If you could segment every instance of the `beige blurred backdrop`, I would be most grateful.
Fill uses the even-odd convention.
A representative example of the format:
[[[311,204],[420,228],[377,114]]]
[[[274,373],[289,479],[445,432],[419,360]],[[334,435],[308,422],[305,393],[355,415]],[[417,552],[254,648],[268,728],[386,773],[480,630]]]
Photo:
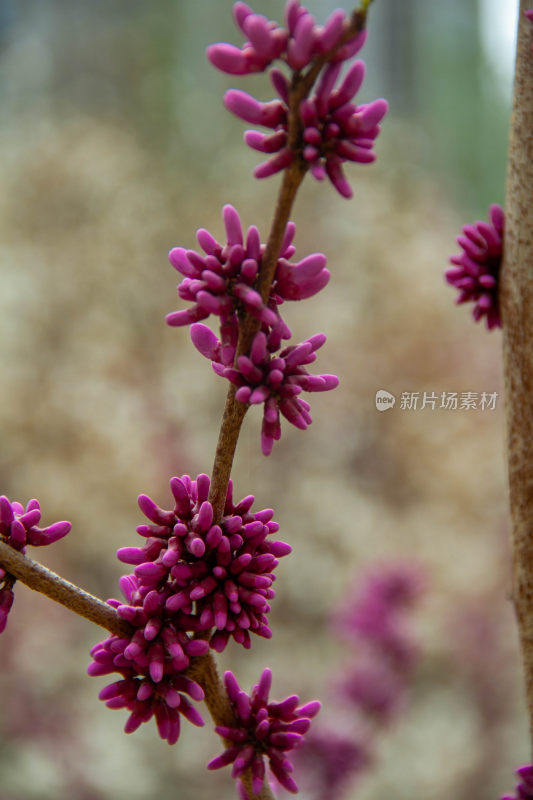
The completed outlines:
[[[347,167],[355,198],[346,202],[329,186],[307,178],[295,207],[297,258],[318,250],[327,254],[332,282],[318,297],[284,307],[296,341],[323,330],[329,339],[317,358],[317,371],[339,374],[340,388],[311,398],[314,423],[305,434],[284,423],[282,439],[268,459],[260,453],[258,408],[248,413],[236,455],[236,495],[256,494],[256,508],[272,507],[293,553],[278,567],[271,642],[256,638],[249,653],[232,644],[218,661],[249,688],[266,664],[274,669],[273,695],[324,699],[323,719],[335,719],[326,683],[348,656],[329,630],[329,615],[364,569],[400,559],[418,564],[426,577],[427,591],[412,616],[421,651],[406,710],[381,740],[375,764],[346,799],[489,800],[513,786],[512,770],[528,756],[515,627],[509,597],[510,577],[499,332],[475,324],[441,277],[463,224],[486,216],[489,203],[503,201],[510,85],[488,60],[479,23],[482,3],[376,0],[365,57],[370,65],[361,100],[387,95],[392,109],[378,141],[376,165]],[[165,507],[170,476],[210,472],[226,388],[191,345],[186,330],[166,327],[164,314],[183,306],[175,294],[178,277],[165,257],[171,246],[195,247],[195,230],[201,226],[222,238],[221,206],[228,201],[266,237],[280,178],[258,183],[250,174],[258,159],[242,142],[243,124],[225,112],[220,98],[228,86],[239,86],[267,100],[272,94],[265,76],[239,80],[216,73],[205,60],[205,46],[218,39],[239,42],[227,0],[140,2],[0,0],[0,491],[21,502],[38,496],[45,523],[68,518],[74,526],[66,540],[31,555],[102,599],[118,595],[117,578],[127,570],[113,556],[118,547],[136,544],[137,495],[144,491]],[[17,584],[14,608],[0,643],[0,800],[226,800],[235,796],[228,770],[207,774],[204,764],[221,750],[215,733],[186,724],[174,748],[159,740],[153,722],[129,737],[122,733],[126,713],[108,710],[96,697],[106,680],[87,678],[88,649],[106,633]],[[401,392],[469,392],[498,392],[496,410],[401,409]],[[374,404],[379,388],[396,395],[396,407],[380,414]],[[282,3],[256,0],[254,9],[280,20]],[[308,5],[322,21],[335,4],[317,1]]]

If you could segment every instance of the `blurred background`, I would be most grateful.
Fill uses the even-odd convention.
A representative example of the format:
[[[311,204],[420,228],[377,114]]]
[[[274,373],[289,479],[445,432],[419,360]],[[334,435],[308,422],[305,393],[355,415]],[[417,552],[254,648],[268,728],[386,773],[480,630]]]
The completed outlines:
[[[404,711],[381,737],[373,765],[345,795],[347,799],[489,800],[513,787],[512,770],[529,757],[516,634],[511,602],[499,332],[475,324],[441,277],[463,224],[487,217],[488,204],[503,201],[517,0],[377,0],[370,14],[366,80],[358,100],[387,96],[391,109],[378,140],[376,165],[347,167],[355,198],[349,202],[308,176],[294,210],[297,256],[325,251],[333,278],[324,293],[284,309],[296,341],[323,330],[329,341],[318,355],[317,371],[339,374],[337,391],[312,397],[313,426],[304,434],[288,425],[268,460],[259,453],[260,413],[247,414],[235,462],[236,495],[256,494],[256,508],[272,507],[294,554],[280,563],[271,620],[273,641],[255,640],[249,653],[232,644],[218,661],[249,688],[266,664],[274,669],[273,695],[324,699],[323,720],[335,724],[335,703],[328,685],[350,655],[331,631],[330,617],[364,570],[397,560],[417,564],[427,587],[411,617],[419,654]],[[235,79],[214,71],[205,58],[205,46],[215,41],[242,42],[231,20],[230,0],[46,0],[0,0],[0,367],[0,490],[14,500],[40,499],[44,524],[67,518],[74,524],[69,537],[35,558],[103,599],[118,595],[117,579],[126,569],[114,558],[116,548],[136,543],[137,495],[144,491],[163,506],[170,504],[169,477],[210,471],[226,389],[192,347],[186,330],[166,327],[163,315],[178,308],[175,273],[165,258],[171,246],[193,247],[199,226],[222,238],[221,206],[229,201],[266,239],[279,177],[258,183],[250,174],[259,157],[241,142],[245,125],[224,110],[221,97],[228,86],[238,86],[265,100],[273,96],[265,76]],[[107,681],[85,677],[89,648],[106,633],[17,584],[14,608],[0,643],[0,800],[184,800],[235,797],[229,771],[206,773],[204,765],[221,750],[216,734],[187,725],[174,748],[159,740],[152,722],[129,737],[122,734],[126,712],[107,710],[96,696]],[[496,410],[400,409],[401,392],[497,392]],[[381,388],[397,395],[395,409],[377,413],[374,394]],[[255,0],[254,9],[280,21],[282,2]],[[338,5],[332,0],[308,0],[320,22]]]

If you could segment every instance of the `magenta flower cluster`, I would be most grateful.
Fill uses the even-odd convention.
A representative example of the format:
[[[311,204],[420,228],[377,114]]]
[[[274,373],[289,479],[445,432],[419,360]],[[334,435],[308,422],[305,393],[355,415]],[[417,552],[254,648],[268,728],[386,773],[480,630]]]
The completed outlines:
[[[248,496],[238,503],[233,502],[231,480],[221,522],[214,524],[213,509],[208,499],[211,479],[204,473],[193,480],[187,475],[169,481],[175,504],[171,510],[163,510],[146,495],[139,496],[139,506],[150,522],[137,527],[138,533],[146,539],[144,547],[124,547],[116,553],[121,561],[135,566],[134,574],[121,578],[120,585],[128,603],[108,601],[132,627],[132,637],[111,636],[93,648],[89,674],[94,676],[118,672],[123,679],[103,689],[99,696],[112,708],[127,708],[131,713],[124,730],[130,732],[155,715],[160,736],[172,743],[178,740],[181,714],[198,726],[204,722],[182,692],[197,700],[203,699],[202,688],[184,675],[192,657],[205,655],[210,647],[221,653],[231,637],[246,648],[251,646],[251,633],[270,639],[267,616],[274,593],[272,586],[278,559],[291,551],[290,545],[269,538],[279,528],[270,509],[252,512],[253,496]]]
[[[43,528],[37,526],[41,519],[41,511],[39,502],[35,499],[29,501],[25,507],[17,501],[12,502],[3,494],[0,498],[0,540],[24,554],[27,545],[40,546],[51,544],[68,534],[71,529],[71,523],[67,521],[60,521]],[[13,603],[14,597],[13,590],[14,578],[0,566],[0,634],[5,629],[7,622],[7,617]]]
[[[125,726],[125,733],[131,733],[154,716],[160,736],[171,744],[177,742],[180,732],[180,714],[199,727],[204,724],[201,716],[183,693],[195,700],[203,700],[204,694],[200,686],[182,673],[190,664],[190,657],[203,655],[210,649],[207,641],[189,638],[186,622],[178,615],[165,614],[165,603],[170,591],[145,591],[135,576],[124,576],[119,582],[128,604],[123,604],[116,600],[107,601],[117,610],[118,615],[132,624],[133,632],[131,638],[112,635],[92,648],[91,655],[93,660],[88,669],[89,676],[100,676],[118,672],[123,678],[105,687],[98,696],[110,708],[126,708],[131,712]]]
[[[317,26],[314,17],[296,0],[290,0],[286,9],[286,29],[281,28],[251,10],[246,4],[238,2],[234,7],[234,17],[237,25],[249,40],[241,49],[225,43],[209,46],[207,53],[212,64],[226,73],[242,75],[263,70],[278,58],[293,72],[298,72],[322,57],[325,65],[313,95],[301,100],[297,108],[292,109],[290,93],[291,81],[281,70],[274,68],[269,74],[279,99],[262,103],[241,90],[231,89],[225,94],[224,102],[228,110],[248,123],[269,128],[273,132],[268,134],[253,130],[245,132],[245,141],[253,149],[271,156],[253,171],[257,178],[268,177],[284,169],[298,158],[318,181],[327,176],[337,191],[344,197],[352,197],[352,190],[343,171],[344,162],[371,163],[376,157],[372,148],[380,130],[379,124],[387,112],[388,104],[383,98],[360,106],[352,102],[364,79],[365,65],[361,60],[350,67],[337,86],[343,64],[360,50],[366,39],[366,31],[356,32],[342,10],[334,11],[323,27]],[[297,141],[289,140],[290,119],[295,110],[298,116]]]
[[[294,264],[289,261],[296,251],[292,243],[295,232],[294,223],[287,224],[267,305],[253,286],[261,268],[265,247],[255,226],[250,226],[245,238],[239,214],[230,204],[222,209],[228,243],[222,246],[203,228],[197,232],[198,241],[206,256],[178,247],[171,249],[169,256],[171,262],[185,278],[177,289],[181,297],[194,303],[193,307],[167,315],[167,323],[174,326],[191,325],[191,338],[198,351],[212,361],[215,372],[237,385],[236,400],[249,405],[264,404],[261,440],[263,454],[270,455],[274,442],[281,437],[280,413],[299,429],[306,429],[311,422],[309,403],[297,396],[303,391],[327,391],[339,385],[335,375],[310,375],[304,367],[314,361],[318,350],[326,340],[325,334],[318,334],[299,344],[281,350],[282,341],[290,338],[291,332],[279,314],[279,307],[284,301],[306,299],[320,291],[329,282],[330,272],[325,268],[326,258],[322,253],[315,253]],[[240,320],[246,311],[261,321],[261,330],[255,335],[249,355],[242,355],[234,365]],[[220,339],[206,326],[195,321],[212,315],[219,316]]]
[[[212,314],[219,317],[222,337],[231,345],[236,346],[237,326],[238,318],[246,311],[266,325],[273,326],[278,322],[277,306],[286,300],[301,300],[312,296],[321,290],[329,281],[330,273],[325,267],[327,258],[321,253],[315,253],[296,263],[289,263],[295,251],[292,241],[295,233],[295,226],[290,221],[286,227],[268,304],[264,304],[260,295],[253,287],[260,270],[266,245],[261,242],[258,228],[250,225],[245,238],[239,214],[230,204],[224,206],[223,213],[227,242],[222,246],[205,228],[197,231],[198,242],[205,254],[179,247],[173,248],[169,254],[170,264],[185,277],[178,287],[179,297],[193,303],[193,307],[167,315],[167,323],[172,326],[183,326],[205,319]]]
[[[300,146],[295,151],[289,144],[289,81],[280,70],[272,70],[271,79],[281,99],[262,104],[244,91],[231,89],[225,94],[224,101],[227,109],[246,122],[270,128],[275,132],[267,135],[253,129],[245,133],[245,142],[253,149],[266,154],[276,154],[254,169],[254,175],[258,178],[268,177],[285,168],[299,155],[317,180],[322,180],[327,176],[338,192],[348,199],[353,193],[341,166],[347,161],[372,164],[376,157],[372,149],[374,142],[380,131],[379,123],[386,114],[388,103],[381,99],[358,106],[351,102],[361,85],[364,77],[365,67],[363,61],[357,61],[348,71],[338,87],[335,85],[341,70],[341,63],[330,63],[324,70],[315,92],[311,97],[301,101],[299,111],[302,130]]]
[[[225,365],[221,358],[223,346],[209,328],[200,324],[191,327],[191,337],[196,347],[203,355],[212,360],[214,371],[238,387],[235,396],[238,401],[251,404],[263,404],[264,409],[261,436],[262,453],[269,455],[275,441],[281,438],[280,413],[297,428],[304,430],[312,423],[309,403],[298,396],[302,391],[313,392],[327,391],[338,386],[338,378],[333,375],[310,375],[305,367],[316,359],[316,352],[326,341],[325,334],[318,334],[297,345],[290,346],[277,353],[280,346],[278,329],[274,328],[267,333],[260,331],[255,335],[249,355],[239,356],[235,367]]]
[[[502,796],[500,800],[533,800],[533,765],[527,765],[519,768],[516,771],[520,779],[519,783],[516,787],[515,794]],[[532,20],[533,18],[533,11],[532,13]]]
[[[451,257],[450,262],[455,266],[445,272],[445,277],[447,282],[460,290],[456,303],[474,302],[473,317],[477,322],[485,316],[487,328],[501,327],[498,293],[500,272],[503,251],[504,211],[499,205],[493,204],[490,208],[490,223],[478,221],[473,225],[463,226],[463,234],[456,239],[462,249],[462,253]]]
[[[268,759],[271,772],[284,789],[295,793],[299,790],[291,774],[293,767],[286,754],[303,744],[303,737],[311,725],[311,720],[320,710],[320,702],[316,700],[299,707],[299,696],[293,695],[280,702],[268,702],[273,673],[267,667],[263,672],[258,684],[254,686],[250,696],[242,690],[232,672],[228,671],[224,676],[225,685],[237,723],[236,727],[217,726],[215,731],[230,743],[226,750],[208,764],[208,769],[217,769],[233,763],[232,776],[239,781],[239,792],[242,799],[249,800],[248,795],[240,779],[246,769],[251,769],[253,793],[260,794],[265,775],[264,756]]]
[[[220,523],[214,523],[212,506],[208,499],[210,478],[202,473],[195,482],[187,476],[171,479],[170,484],[175,503],[172,510],[163,510],[144,494],[139,497],[139,506],[152,524],[139,526],[136,531],[147,540],[142,548],[121,548],[116,555],[123,562],[136,565],[135,574],[143,592],[155,589],[167,593],[164,604],[167,613],[186,615],[188,629],[196,631],[215,629],[209,640],[211,647],[219,652],[224,649],[230,637],[246,648],[250,647],[250,632],[270,639],[271,635],[266,616],[270,609],[269,602],[275,595],[272,585],[278,559],[291,551],[289,544],[268,538],[280,528],[272,519],[273,511],[268,509],[252,513],[253,496],[248,496],[238,503],[233,502],[231,480],[228,489],[225,507]]]
[[[68,534],[71,529],[71,523],[67,521],[56,522],[44,528],[37,527],[41,517],[40,503],[35,499],[30,500],[24,509],[23,505],[16,501],[10,502],[6,496],[0,496],[0,536],[3,541],[15,549],[24,552],[27,545],[40,546],[51,544]]]
[[[308,10],[297,0],[288,0],[285,11],[285,29],[255,12],[245,2],[236,2],[233,7],[233,15],[236,24],[248,41],[241,48],[225,43],[211,45],[207,50],[208,58],[214,66],[224,72],[235,75],[243,75],[263,71],[276,59],[282,60],[293,70],[301,70],[310,64],[313,59],[337,48],[331,59],[343,61],[351,58],[362,46],[366,37],[366,31],[349,34],[349,22],[344,11],[337,9],[330,16],[324,26],[319,26]]]

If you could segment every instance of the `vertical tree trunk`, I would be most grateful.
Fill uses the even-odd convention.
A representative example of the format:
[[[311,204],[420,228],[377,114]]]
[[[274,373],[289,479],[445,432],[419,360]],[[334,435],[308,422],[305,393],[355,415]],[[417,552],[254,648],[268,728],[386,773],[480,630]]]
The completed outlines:
[[[506,196],[506,224],[500,298],[503,326],[503,338],[509,478],[513,549],[513,597],[519,628],[531,735],[533,740],[533,51],[533,23],[524,17],[524,11],[531,3],[521,0]]]

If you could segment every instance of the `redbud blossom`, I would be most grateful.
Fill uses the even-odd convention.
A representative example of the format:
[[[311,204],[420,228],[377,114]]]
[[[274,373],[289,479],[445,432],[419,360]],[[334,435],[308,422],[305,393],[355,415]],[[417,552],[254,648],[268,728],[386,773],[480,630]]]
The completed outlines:
[[[229,111],[249,123],[271,128],[275,133],[267,134],[254,130],[245,132],[245,141],[252,148],[266,154],[274,154],[253,172],[257,178],[267,177],[287,167],[299,153],[315,178],[320,181],[327,176],[340,194],[347,198],[353,195],[343,171],[343,164],[347,161],[370,164],[376,157],[372,149],[380,130],[379,124],[387,112],[388,104],[383,98],[358,106],[351,102],[363,82],[365,67],[363,61],[357,61],[348,70],[337,87],[342,64],[330,63],[324,70],[313,95],[300,103],[299,112],[301,120],[302,136],[295,150],[289,147],[289,81],[280,70],[271,70],[271,80],[281,99],[261,103],[242,90],[231,89],[224,95],[224,102]]]
[[[168,587],[162,590],[145,590],[135,576],[124,576],[119,582],[128,604],[113,599],[108,601],[117,611],[118,615],[130,623],[133,630],[131,637],[111,636],[94,646],[90,652],[93,660],[88,669],[89,676],[100,676],[118,672],[123,679],[107,686],[98,695],[111,708],[126,708],[131,712],[125,726],[125,733],[131,733],[154,715],[160,736],[172,745],[177,741],[180,731],[180,714],[196,725],[204,725],[202,718],[183,693],[187,694],[195,700],[202,700],[204,695],[200,686],[184,674],[191,657],[205,654],[209,648],[208,641],[190,638],[186,631],[189,626],[185,615],[168,613],[164,604],[170,593]]]
[[[238,780],[249,767],[252,775],[252,789],[256,795],[261,791],[265,775],[264,755],[268,758],[271,771],[282,787],[291,792],[297,793],[298,788],[290,773],[293,767],[286,753],[303,744],[304,736],[311,724],[311,719],[320,711],[320,704],[317,700],[299,707],[299,696],[293,695],[280,702],[269,702],[269,695],[272,679],[271,669],[265,668],[259,682],[249,695],[241,689],[233,673],[229,671],[224,674],[224,682],[237,723],[236,727],[216,726],[215,731],[230,743],[226,750],[208,764],[208,769],[217,769],[233,763],[232,777]],[[247,796],[242,784],[239,788],[242,796]]]
[[[501,800],[533,800],[533,765],[526,765],[517,769],[516,772],[520,778],[520,782],[516,787],[516,793],[512,795],[506,795],[501,797]]]
[[[456,303],[474,302],[473,317],[477,322],[485,316],[487,328],[501,327],[498,295],[500,266],[502,262],[503,248],[504,211],[498,204],[490,205],[490,223],[478,221],[473,225],[463,226],[463,235],[456,238],[463,252],[449,259],[455,266],[445,272],[446,281],[458,289],[459,293]]]
[[[201,353],[212,360],[214,371],[238,387],[234,397],[240,402],[264,405],[261,441],[263,455],[269,455],[275,441],[281,438],[280,412],[292,424],[304,431],[312,422],[309,403],[298,396],[302,391],[319,392],[331,390],[339,384],[336,375],[310,375],[304,367],[316,359],[316,351],[326,342],[325,334],[317,334],[297,345],[289,346],[276,355],[280,345],[280,337],[277,327],[267,332],[262,330],[255,335],[249,355],[239,356],[235,367],[228,366],[218,358],[222,346],[214,335],[205,325],[197,324],[191,327],[191,339]]]
[[[56,522],[44,528],[38,527],[41,517],[40,503],[35,499],[30,500],[24,509],[23,505],[16,501],[10,502],[6,496],[0,496],[0,540],[24,554],[27,545],[42,546],[53,543],[68,534],[71,529],[71,523],[67,521]],[[9,611],[13,603],[13,586],[16,580],[0,566],[0,634],[5,629]]]
[[[274,307],[286,300],[301,300],[316,294],[329,282],[330,272],[325,268],[326,258],[322,253],[314,253],[295,263],[289,262],[296,250],[292,244],[296,226],[290,221],[286,227],[269,302],[265,304],[254,286],[261,269],[266,245],[261,243],[259,231],[255,226],[250,226],[245,237],[239,215],[235,208],[228,204],[223,209],[227,243],[223,246],[205,229],[198,230],[197,238],[204,255],[178,246],[169,252],[170,264],[185,277],[178,287],[178,293],[181,298],[194,304],[191,308],[171,313],[167,317],[167,323],[172,326],[182,326],[204,319],[213,314],[220,318],[223,347],[237,346],[237,317],[247,311],[266,325],[275,325],[278,317]]]
[[[347,33],[349,22],[344,11],[338,9],[334,11],[323,26],[317,25],[314,18],[298,0],[288,0],[285,11],[285,28],[255,12],[244,2],[234,3],[233,14],[236,25],[247,39],[242,48],[226,43],[213,44],[207,48],[207,55],[213,66],[224,72],[235,75],[243,75],[263,71],[276,59],[286,62],[291,69],[300,70],[309,65],[315,57],[328,52],[338,45],[342,36]],[[336,60],[345,60],[350,58],[360,50],[366,38],[366,30],[352,33],[331,57]]]
[[[44,528],[37,527],[42,515],[38,500],[33,499],[28,502],[25,509],[21,504],[15,501],[11,503],[6,496],[0,496],[0,538],[15,549],[24,552],[26,545],[41,546],[50,544],[65,536],[71,529],[71,523],[67,521],[56,522]]]
[[[161,613],[174,622],[174,616],[180,617],[178,627],[192,631],[211,631],[209,645],[220,653],[224,649],[230,637],[247,648],[251,647],[250,632],[269,639],[272,634],[267,622],[270,601],[275,595],[272,585],[278,559],[292,551],[288,544],[268,538],[280,528],[272,519],[272,509],[250,512],[254,498],[250,495],[237,504],[233,502],[231,480],[221,521],[215,522],[213,509],[208,499],[210,480],[204,473],[194,481],[188,476],[171,478],[170,486],[175,502],[172,510],[163,510],[144,494],[139,497],[139,506],[152,524],[138,526],[137,532],[147,540],[143,548],[128,547],[120,549],[116,555],[123,562],[136,565],[135,576],[142,597],[149,597],[152,590],[156,590]]]

